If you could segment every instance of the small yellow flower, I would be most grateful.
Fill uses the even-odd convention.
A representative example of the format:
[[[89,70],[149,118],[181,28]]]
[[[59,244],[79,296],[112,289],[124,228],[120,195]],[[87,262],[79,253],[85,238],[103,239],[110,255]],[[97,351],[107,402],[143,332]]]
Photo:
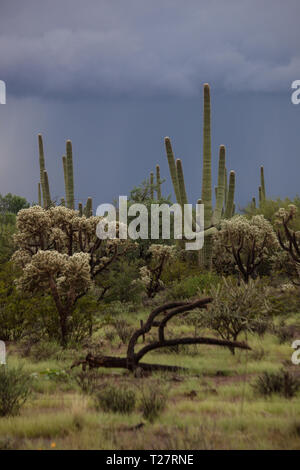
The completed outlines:
[[[51,443],[51,448],[55,448],[56,447],[56,443],[54,442]]]

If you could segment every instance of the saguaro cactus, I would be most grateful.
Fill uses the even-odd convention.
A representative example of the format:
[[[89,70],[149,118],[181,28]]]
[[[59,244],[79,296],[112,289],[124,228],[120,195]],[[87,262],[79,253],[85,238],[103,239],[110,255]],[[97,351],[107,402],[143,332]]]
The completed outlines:
[[[201,197],[204,205],[204,227],[208,228],[210,225],[212,214],[212,187],[211,164],[211,118],[210,95],[210,89],[208,84],[204,84],[204,110],[203,117],[204,121],[203,130],[203,161],[202,184],[202,193]]]
[[[160,166],[158,165],[156,165],[156,177],[157,195],[157,199],[160,200],[162,198],[161,187],[160,168]]]
[[[171,142],[169,137],[165,137],[165,145],[166,151],[169,167],[171,178],[177,202],[180,203],[180,193],[178,183],[177,174],[174,155],[172,148]]]
[[[264,168],[262,165],[260,168],[261,190],[262,200],[263,201],[265,201],[266,197],[265,181],[264,176]]]
[[[46,197],[45,190],[44,177],[45,165],[44,148],[43,143],[43,139],[41,134],[38,135],[39,156],[40,176],[40,182],[42,190],[42,197],[41,204],[42,206],[42,203],[45,208]]]
[[[51,207],[51,200],[49,184],[48,174],[46,170],[44,170],[43,178],[45,190],[45,198],[44,207],[47,209]]]
[[[227,172],[225,164],[225,146],[220,146],[219,158],[218,181],[218,185],[215,190],[216,192],[216,205],[214,211],[212,203],[212,183],[211,160],[211,122],[210,93],[209,84],[204,84],[204,113],[203,136],[203,164],[201,200],[204,205],[204,230],[205,238],[204,249],[200,258],[203,259],[203,263],[207,268],[211,268],[212,252],[212,234],[216,231],[222,216],[230,218],[234,212],[235,173],[231,171],[229,181],[229,189],[227,189]],[[172,181],[177,202],[181,204],[187,203],[187,200],[181,160],[175,160],[170,138],[166,136],[165,141],[166,152]]]
[[[152,171],[150,174],[150,196],[153,201],[154,198],[154,174]]]
[[[233,171],[231,171],[229,177],[229,183],[228,196],[227,203],[224,216],[228,219],[232,217],[234,208],[234,203],[235,183],[235,172]]]
[[[88,218],[92,216],[93,215],[92,206],[92,198],[90,197],[88,197],[84,211],[84,215]]]
[[[66,164],[67,174],[67,195],[66,193],[67,201],[67,207],[71,209],[74,209],[74,186],[73,165],[72,143],[70,140],[67,140],[66,145],[66,160],[67,166]]]
[[[42,202],[41,189],[41,184],[39,181],[38,186],[38,205],[41,206],[42,206]]]

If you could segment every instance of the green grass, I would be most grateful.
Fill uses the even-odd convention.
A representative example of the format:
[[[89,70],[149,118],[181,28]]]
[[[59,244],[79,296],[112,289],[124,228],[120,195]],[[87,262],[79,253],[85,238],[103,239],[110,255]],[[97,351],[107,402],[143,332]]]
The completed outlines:
[[[257,395],[251,385],[259,374],[264,371],[270,372],[279,370],[283,363],[290,363],[292,349],[290,343],[280,344],[275,336],[268,334],[261,338],[251,334],[247,340],[253,350],[248,352],[237,350],[234,357],[226,348],[207,346],[192,347],[182,355],[161,351],[147,355],[143,361],[186,367],[190,370],[184,373],[156,373],[142,379],[135,379],[125,370],[107,369],[99,370],[99,385],[107,383],[118,387],[130,385],[136,391],[137,404],[133,413],[126,415],[96,411],[93,398],[83,394],[71,375],[62,380],[56,380],[40,373],[48,369],[68,371],[72,361],[65,354],[61,360],[50,358],[46,361],[35,362],[28,358],[19,358],[15,347],[10,347],[8,358],[8,367],[21,364],[28,373],[35,374],[32,397],[21,410],[20,416],[0,419],[0,449],[5,446],[17,449],[201,449],[300,449],[300,395],[289,400],[279,396],[263,397]],[[155,387],[158,380],[170,390],[166,408],[153,424],[144,421],[139,405],[142,387]],[[115,340],[110,344],[102,332],[98,335],[104,343],[101,347],[101,354],[106,354],[122,356],[126,354],[126,346]],[[178,335],[192,334],[193,330],[189,325],[174,322],[172,333]],[[145,311],[131,316],[129,321],[136,324],[147,315]],[[133,428],[143,422],[144,426],[137,430]],[[254,355],[263,348],[264,354]]]

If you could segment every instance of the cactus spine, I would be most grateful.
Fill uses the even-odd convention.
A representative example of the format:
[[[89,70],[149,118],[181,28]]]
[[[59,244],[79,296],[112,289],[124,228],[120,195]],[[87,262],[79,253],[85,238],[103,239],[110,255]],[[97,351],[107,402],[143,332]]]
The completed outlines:
[[[67,188],[66,192],[67,202],[67,207],[71,209],[75,209],[74,200],[74,186],[73,165],[72,143],[70,140],[67,140],[66,145],[66,161],[67,177],[65,181],[67,182]]]

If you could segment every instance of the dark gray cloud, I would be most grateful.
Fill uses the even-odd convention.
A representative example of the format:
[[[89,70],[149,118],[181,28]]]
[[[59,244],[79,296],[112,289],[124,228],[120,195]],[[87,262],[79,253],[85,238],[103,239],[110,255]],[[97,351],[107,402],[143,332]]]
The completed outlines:
[[[298,0],[213,0],[209,1],[195,0],[88,0],[1,0],[0,13],[0,78],[5,79],[12,93],[23,96],[30,95],[66,98],[125,95],[148,96],[159,95],[194,96],[198,94],[203,82],[209,82],[219,89],[246,91],[281,91],[287,89],[292,81],[298,77],[300,68],[299,25],[300,4]]]

